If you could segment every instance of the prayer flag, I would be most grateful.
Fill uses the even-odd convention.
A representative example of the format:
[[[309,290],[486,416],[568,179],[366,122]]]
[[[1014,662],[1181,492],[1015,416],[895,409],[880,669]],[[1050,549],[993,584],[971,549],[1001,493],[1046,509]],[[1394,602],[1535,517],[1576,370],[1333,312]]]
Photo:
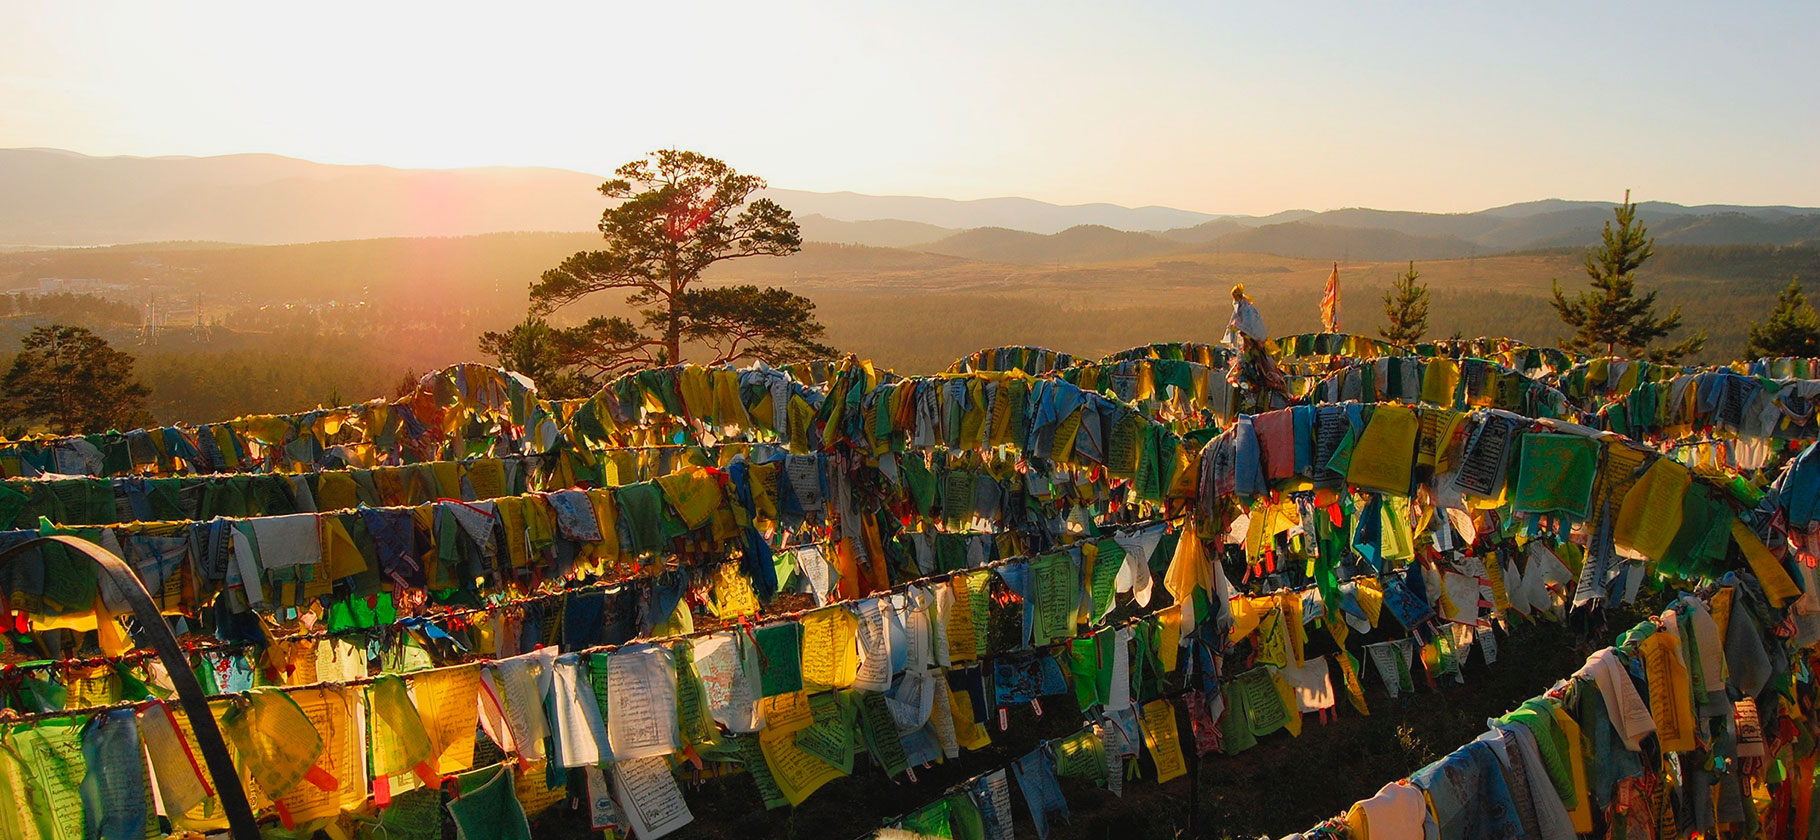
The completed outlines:
[[[1329,333],[1339,333],[1339,282],[1336,261],[1326,284],[1324,293],[1320,303],[1323,331]]]

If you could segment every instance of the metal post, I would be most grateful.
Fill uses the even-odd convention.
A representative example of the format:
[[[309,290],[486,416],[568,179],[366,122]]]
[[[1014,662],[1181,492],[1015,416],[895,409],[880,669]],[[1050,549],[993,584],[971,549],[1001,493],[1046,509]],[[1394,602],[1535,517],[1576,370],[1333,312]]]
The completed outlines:
[[[129,604],[137,621],[140,635],[149,636],[151,644],[167,671],[192,728],[197,747],[207,766],[234,840],[260,840],[255,818],[220,730],[209,708],[208,699],[177,642],[145,587],[134,572],[124,561],[90,541],[64,535],[54,535],[31,539],[0,552],[0,567],[28,549],[51,543],[60,544],[92,560],[114,582]]]

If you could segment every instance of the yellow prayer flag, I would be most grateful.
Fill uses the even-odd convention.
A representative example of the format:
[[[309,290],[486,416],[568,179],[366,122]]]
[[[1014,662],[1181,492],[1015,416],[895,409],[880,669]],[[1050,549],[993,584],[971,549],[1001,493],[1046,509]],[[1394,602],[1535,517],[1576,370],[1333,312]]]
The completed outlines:
[[[988,729],[974,718],[970,692],[962,690],[951,690],[948,694],[949,709],[954,725],[958,745],[964,749],[976,750],[991,744]]]
[[[1659,559],[1666,555],[1683,522],[1683,500],[1692,482],[1692,475],[1686,468],[1667,457],[1657,459],[1629,489],[1622,501],[1612,532],[1613,542],[1652,559]]]
[[[766,697],[761,700],[761,711],[766,726],[760,731],[761,739],[774,739],[793,740],[787,737],[814,724],[813,710],[806,691],[797,691]]]
[[[1732,535],[1739,545],[1771,604],[1779,608],[1802,594],[1781,564],[1752,530],[1739,520],[1733,519],[1731,526]]]
[[[430,750],[437,772],[447,776],[472,768],[478,722],[479,662],[464,665],[437,669],[410,674],[411,693],[430,745]]]
[[[1458,363],[1452,359],[1436,358],[1426,362],[1421,391],[1421,401],[1434,406],[1449,407],[1454,405],[1454,396],[1460,374]]]
[[[1409,407],[1385,403],[1375,407],[1370,422],[1354,447],[1347,476],[1348,483],[1399,495],[1408,495],[1415,447],[1420,427],[1417,413]]]
[[[1571,777],[1574,789],[1578,794],[1575,806],[1568,811],[1576,834],[1585,834],[1593,831],[1590,790],[1588,786],[1584,755],[1587,751],[1579,724],[1557,704],[1551,702],[1550,706],[1557,726],[1565,734],[1567,742]]]
[[[222,722],[226,734],[235,747],[238,763],[267,794],[281,797],[302,781],[323,753],[323,741],[309,718],[285,691],[269,688],[256,688],[234,702]]]
[[[801,618],[802,631],[801,670],[805,689],[814,692],[851,686],[856,676],[858,667],[857,618],[844,607],[835,606],[810,612]]]
[[[760,607],[749,577],[742,573],[737,562],[728,562],[720,565],[712,576],[710,587],[709,609],[717,618],[726,619],[756,614]]]
[[[1656,725],[1660,747],[1663,752],[1681,752],[1696,749],[1698,744],[1694,728],[1690,676],[1680,650],[1679,633],[1658,632],[1639,642],[1639,650],[1644,660],[1649,693],[1649,706]]]
[[[1186,764],[1180,744],[1178,726],[1174,707],[1167,699],[1158,699],[1145,704],[1142,708],[1141,724],[1146,745],[1150,751],[1158,774],[1157,783],[1166,783],[1186,774]]]
[[[433,757],[432,745],[421,718],[403,680],[395,675],[381,675],[368,689],[370,747],[373,773],[379,777],[404,776]]]
[[[617,531],[617,510],[613,492],[606,488],[594,488],[587,491],[588,499],[597,519],[602,540],[594,546],[594,556],[601,564],[611,564],[618,560],[620,549]]]
[[[722,503],[722,491],[718,481],[703,469],[691,468],[661,476],[656,479],[666,498],[689,528],[698,528],[707,523]]]
[[[354,576],[368,571],[367,561],[339,516],[328,515],[319,517],[319,536],[324,565],[331,580]]]
[[[1192,604],[1192,593],[1198,587],[1210,595],[1214,594],[1213,574],[1208,556],[1197,534],[1194,522],[1191,517],[1181,530],[1175,553],[1165,574],[1164,586],[1178,605]]]
[[[316,491],[316,503],[319,510],[328,511],[354,509],[360,502],[358,486],[350,473],[342,471],[322,471],[319,475]]]
[[[778,788],[793,807],[799,805],[824,784],[845,775],[840,769],[797,747],[794,737],[760,738],[760,745],[765,761]]]
[[[1285,709],[1284,727],[1293,737],[1299,737],[1302,729],[1302,713],[1293,686],[1275,669],[1270,669],[1269,676]]]
[[[1378,624],[1383,601],[1383,592],[1380,584],[1377,580],[1366,577],[1354,578],[1356,597],[1370,624],[1375,628]]]
[[[357,809],[365,803],[367,794],[364,741],[354,731],[357,709],[357,698],[353,691],[345,688],[313,688],[289,693],[323,740],[323,749],[316,765],[337,783],[328,790],[313,784],[299,784],[278,799],[296,823],[336,817],[344,809]]]
[[[1182,618],[1182,608],[1179,603],[1160,612],[1158,616],[1161,626],[1161,631],[1158,635],[1158,656],[1164,673],[1173,672],[1176,668],[1179,656]]]

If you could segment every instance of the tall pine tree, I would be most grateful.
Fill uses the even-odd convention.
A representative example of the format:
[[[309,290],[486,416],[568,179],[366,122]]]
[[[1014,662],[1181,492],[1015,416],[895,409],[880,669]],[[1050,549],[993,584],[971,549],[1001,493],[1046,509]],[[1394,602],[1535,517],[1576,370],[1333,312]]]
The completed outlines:
[[[786,256],[801,250],[800,227],[788,211],[769,198],[755,197],[766,186],[762,178],[739,173],[724,162],[696,152],[667,149],[622,166],[599,189],[611,202],[598,225],[607,248],[575,254],[530,285],[531,315],[511,332],[482,336],[483,349],[509,349],[512,342],[537,337],[537,319],[599,291],[626,290],[625,304],[639,313],[638,323],[623,316],[596,316],[581,326],[544,335],[540,340],[565,354],[575,350],[585,362],[571,367],[601,377],[650,366],[681,363],[685,347],[699,351],[709,365],[751,358],[775,362],[831,357],[837,351],[820,343],[826,329],[814,318],[814,302],[783,289],[750,285],[704,285],[703,273],[719,262],[755,256]]]
[[[1426,283],[1417,284],[1419,274],[1411,261],[1407,272],[1397,277],[1391,289],[1385,292],[1383,299],[1388,325],[1379,329],[1380,336],[1391,343],[1401,345],[1413,345],[1423,337],[1428,327],[1429,301],[1429,291]]]
[[[1777,305],[1766,322],[1752,324],[1749,333],[1749,354],[1754,357],[1820,357],[1820,312],[1805,298],[1797,276],[1778,296]]]
[[[1660,319],[1655,312],[1656,291],[1639,294],[1635,288],[1636,272],[1654,253],[1654,239],[1647,236],[1647,228],[1636,219],[1636,209],[1627,190],[1624,204],[1614,209],[1616,227],[1609,221],[1604,225],[1602,245],[1588,253],[1583,267],[1593,287],[1569,300],[1555,279],[1552,303],[1565,324],[1575,329],[1575,334],[1561,341],[1562,348],[1577,353],[1645,357],[1658,362],[1671,363],[1701,350],[1705,342],[1704,331],[1674,345],[1653,348],[1648,345],[1678,329],[1682,322],[1679,306]]]

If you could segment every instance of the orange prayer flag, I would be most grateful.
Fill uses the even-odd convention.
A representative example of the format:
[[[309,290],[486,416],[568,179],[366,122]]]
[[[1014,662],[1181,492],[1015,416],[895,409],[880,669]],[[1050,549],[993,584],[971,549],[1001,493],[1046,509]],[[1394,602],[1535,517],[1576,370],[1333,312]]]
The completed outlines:
[[[1339,333],[1339,282],[1337,268],[1337,262],[1335,262],[1320,303],[1323,331],[1329,333]]]

